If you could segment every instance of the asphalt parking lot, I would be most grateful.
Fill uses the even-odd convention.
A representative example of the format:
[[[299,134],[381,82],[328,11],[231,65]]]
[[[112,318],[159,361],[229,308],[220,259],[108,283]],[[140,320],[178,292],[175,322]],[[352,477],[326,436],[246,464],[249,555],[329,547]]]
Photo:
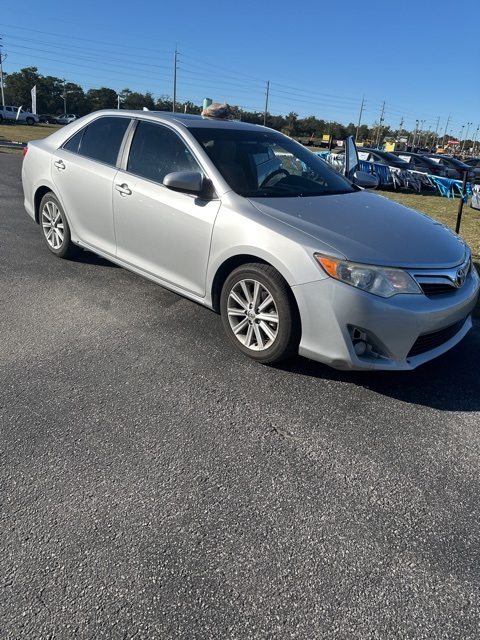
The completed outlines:
[[[231,349],[217,315],[86,252],[77,261],[56,260],[43,245],[39,230],[23,210],[19,156],[0,153],[0,331],[1,577],[0,638],[264,639],[477,639],[480,626],[479,454],[480,450],[480,327],[478,322],[462,344],[436,361],[410,373],[343,374],[299,357],[278,368],[256,365]]]

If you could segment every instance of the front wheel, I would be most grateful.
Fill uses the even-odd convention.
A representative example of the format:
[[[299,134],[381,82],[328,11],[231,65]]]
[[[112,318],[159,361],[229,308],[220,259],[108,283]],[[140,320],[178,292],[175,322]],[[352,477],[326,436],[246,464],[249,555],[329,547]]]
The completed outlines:
[[[35,124],[35,119],[31,117],[27,117],[26,119],[26,123],[31,126]]]
[[[253,263],[240,266],[233,271],[225,281],[222,291],[220,305],[222,320],[227,335],[236,348],[244,354],[257,361],[266,364],[278,362],[298,352],[300,333],[300,324],[298,312],[292,292],[284,279],[272,266],[261,263]]]
[[[40,206],[40,213],[39,220],[43,236],[50,251],[60,258],[71,258],[77,253],[78,249],[71,241],[71,236],[70,231],[65,214],[57,198],[52,192],[48,192],[42,199]]]

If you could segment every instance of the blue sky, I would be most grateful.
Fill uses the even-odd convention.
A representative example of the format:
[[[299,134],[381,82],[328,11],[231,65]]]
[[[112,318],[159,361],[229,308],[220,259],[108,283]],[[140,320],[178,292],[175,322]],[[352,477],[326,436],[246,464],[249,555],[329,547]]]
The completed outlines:
[[[129,2],[108,0],[72,2],[22,0],[1,7],[0,18],[4,72],[11,73],[27,66],[36,66],[41,74],[56,76],[81,85],[85,90],[106,86],[116,90],[151,91],[155,97],[173,94],[174,55],[177,50],[177,100],[201,104],[205,97],[262,113],[265,107],[267,80],[270,84],[268,110],[274,115],[286,115],[292,110],[302,117],[313,115],[320,119],[357,124],[363,100],[362,124],[372,125],[379,120],[384,107],[384,124],[413,130],[418,119],[420,128],[458,136],[462,131],[472,139],[480,122],[479,39],[480,7],[478,0],[465,0],[457,4],[428,0],[328,1],[227,2],[183,1]]]

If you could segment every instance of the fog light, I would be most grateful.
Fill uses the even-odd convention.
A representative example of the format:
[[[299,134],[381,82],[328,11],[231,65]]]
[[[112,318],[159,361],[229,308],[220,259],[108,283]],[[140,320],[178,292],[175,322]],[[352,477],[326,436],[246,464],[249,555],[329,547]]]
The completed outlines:
[[[359,356],[363,355],[367,350],[367,344],[365,341],[361,340],[354,340],[353,343],[354,349],[356,354]]]
[[[384,351],[369,333],[362,328],[349,325],[348,327],[353,349],[356,355],[364,359],[374,359],[385,358],[387,357]]]

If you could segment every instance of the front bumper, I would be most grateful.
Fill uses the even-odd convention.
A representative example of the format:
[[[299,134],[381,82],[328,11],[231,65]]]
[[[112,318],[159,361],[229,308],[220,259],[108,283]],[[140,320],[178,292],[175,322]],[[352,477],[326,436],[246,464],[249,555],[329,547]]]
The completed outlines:
[[[461,341],[472,326],[471,313],[477,301],[479,289],[479,280],[476,270],[472,269],[463,287],[451,293],[428,297],[422,294],[400,294],[387,299],[370,294],[330,278],[293,287],[301,317],[302,331],[299,354],[338,369],[351,370],[410,370],[444,353]],[[362,354],[363,345],[358,344],[361,339],[368,347]]]

